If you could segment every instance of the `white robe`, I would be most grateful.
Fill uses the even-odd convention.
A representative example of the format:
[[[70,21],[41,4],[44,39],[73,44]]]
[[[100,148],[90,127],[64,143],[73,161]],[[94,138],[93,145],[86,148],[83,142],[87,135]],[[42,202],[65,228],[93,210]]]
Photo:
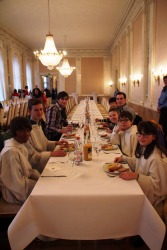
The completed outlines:
[[[1,190],[4,200],[10,203],[23,203],[27,198],[31,192],[35,185],[40,175],[38,171],[32,168],[29,162],[34,162],[34,160],[37,165],[40,159],[40,155],[32,154],[33,150],[29,153],[27,149],[24,144],[21,144],[13,138],[5,141],[5,146],[1,152],[0,163],[0,182]]]
[[[46,137],[43,132],[42,127],[37,124],[33,124],[32,127],[31,134],[28,141],[36,151],[41,153],[41,162],[45,161],[45,166],[50,157],[50,152],[54,150],[56,146],[55,141],[49,141]]]
[[[162,200],[164,200],[167,194],[167,164],[161,156],[161,152],[156,146],[153,152],[149,157],[148,159],[144,159],[144,158],[143,154],[140,158],[130,157],[125,157],[129,165],[132,170],[133,171],[139,174],[138,182],[140,186],[144,193],[151,203],[154,206],[158,205]]]
[[[136,125],[132,125],[130,128],[124,131],[120,131],[117,133],[113,130],[112,134],[111,132],[110,142],[113,144],[119,145],[121,150],[124,155],[131,157],[135,155],[136,145],[137,147],[137,141],[138,143],[136,132],[137,134],[137,129]]]

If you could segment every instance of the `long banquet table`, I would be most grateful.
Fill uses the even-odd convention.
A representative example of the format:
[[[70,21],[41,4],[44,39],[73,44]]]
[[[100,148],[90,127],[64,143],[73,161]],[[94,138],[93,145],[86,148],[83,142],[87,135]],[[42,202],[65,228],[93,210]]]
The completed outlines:
[[[23,249],[36,237],[40,234],[61,239],[78,240],[88,240],[107,239],[124,237],[136,235],[140,235],[151,250],[160,250],[162,245],[165,233],[165,225],[143,193],[136,180],[129,181],[125,181],[117,176],[112,178],[107,175],[103,168],[104,163],[113,161],[114,158],[121,153],[119,149],[115,149],[108,154],[101,152],[99,156],[99,161],[98,163],[93,151],[93,160],[89,162],[83,161],[81,165],[72,165],[68,160],[67,156],[63,158],[51,158],[45,168],[42,176],[63,175],[67,176],[62,178],[52,177],[50,178],[41,176],[34,189],[10,225],[8,231],[9,242],[12,250],[19,250]]]

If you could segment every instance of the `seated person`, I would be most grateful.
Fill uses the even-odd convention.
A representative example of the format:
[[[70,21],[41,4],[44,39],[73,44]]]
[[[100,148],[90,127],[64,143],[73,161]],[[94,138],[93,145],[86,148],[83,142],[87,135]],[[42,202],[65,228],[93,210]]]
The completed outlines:
[[[144,121],[139,124],[137,138],[138,136],[138,142],[134,157],[129,157],[121,156],[115,158],[115,162],[120,162],[126,160],[131,168],[132,172],[125,172],[120,174],[120,178],[127,180],[132,180],[136,179],[138,182],[144,193],[151,203],[155,208],[161,203],[163,202],[167,194],[167,164],[163,158],[167,156],[166,149],[161,147],[157,139],[157,128],[155,124],[150,121]]]
[[[118,123],[119,112],[118,111],[116,108],[110,108],[109,113],[109,117],[110,123],[108,123],[108,129],[107,127],[106,132],[111,133],[113,129]]]
[[[64,140],[60,141],[49,141],[44,134],[42,129],[41,124],[43,113],[43,105],[41,101],[39,99],[35,98],[34,99],[30,99],[28,102],[28,111],[30,115],[29,119],[32,126],[32,128],[30,136],[28,141],[36,151],[41,152],[41,158],[47,160],[51,157],[65,156],[66,154],[67,153],[63,150],[59,150],[61,149],[54,150],[57,145],[68,144],[68,142]]]
[[[132,114],[133,118],[133,120],[134,120],[136,116],[135,111],[131,108],[130,108],[126,102],[126,94],[123,92],[117,92],[116,97],[117,108],[120,113],[123,111],[128,111]]]
[[[128,111],[123,111],[119,114],[118,121],[118,125],[114,127],[113,131],[111,134],[110,141],[112,144],[116,144],[119,145],[121,150],[124,155],[129,156],[134,156],[136,147],[137,145],[137,137],[136,132],[137,134],[137,129],[136,125],[132,125],[133,123],[133,118],[132,114]]]
[[[10,129],[14,137],[5,141],[5,146],[1,153],[0,176],[0,182],[1,190],[4,200],[9,203],[24,203],[34,187],[40,175],[38,171],[32,168],[29,157],[29,152],[25,146],[29,138],[31,131],[32,127],[28,120],[24,117],[17,117],[12,120],[10,125]],[[40,159],[40,154],[37,161],[37,154],[35,158],[31,157],[31,161],[35,161],[36,164],[38,164]]]
[[[111,99],[110,97],[108,101],[109,103],[110,109],[113,108],[117,108],[117,104],[116,99],[115,97],[111,97]]]
[[[46,112],[46,131],[47,137],[49,140],[58,141],[62,135],[63,133],[67,133],[72,131],[72,127],[71,126],[67,126],[68,123],[67,123],[65,111],[65,107],[69,98],[67,93],[64,91],[58,93],[57,98],[56,104],[48,108]],[[68,127],[63,127],[66,126]]]

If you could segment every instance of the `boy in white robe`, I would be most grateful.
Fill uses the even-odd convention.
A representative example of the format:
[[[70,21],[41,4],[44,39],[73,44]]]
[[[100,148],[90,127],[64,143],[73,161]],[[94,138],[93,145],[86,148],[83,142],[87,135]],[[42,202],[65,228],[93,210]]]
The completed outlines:
[[[132,157],[133,155],[134,157],[136,147],[137,145],[137,134],[136,136],[137,131],[137,127],[136,125],[132,125],[133,123],[133,118],[132,114],[128,111],[124,111],[120,113],[118,119],[118,123],[114,128],[112,133],[111,134],[110,139],[110,143],[119,145],[121,150],[124,155]]]
[[[24,117],[15,117],[11,122],[10,129],[14,137],[5,141],[5,146],[1,152],[0,163],[0,182],[1,190],[4,200],[9,203],[24,203],[34,187],[40,175],[38,171],[32,168],[31,163],[38,165],[40,161],[41,157],[40,153],[37,153],[35,150],[31,149],[29,153],[26,147],[26,144],[29,138],[31,131],[31,125],[28,120]]]

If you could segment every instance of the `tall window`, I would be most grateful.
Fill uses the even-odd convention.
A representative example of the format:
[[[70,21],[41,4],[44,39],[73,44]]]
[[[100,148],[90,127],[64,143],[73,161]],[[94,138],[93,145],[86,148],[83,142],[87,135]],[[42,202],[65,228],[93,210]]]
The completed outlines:
[[[4,65],[3,56],[1,48],[0,49],[0,101],[4,100],[6,99],[5,84],[5,78]]]
[[[26,67],[26,77],[27,85],[29,90],[32,90],[32,73],[31,66],[29,62],[27,62]]]
[[[13,60],[13,74],[14,88],[18,90],[19,89],[21,89],[21,77],[20,66],[19,57],[15,54],[14,53]]]

